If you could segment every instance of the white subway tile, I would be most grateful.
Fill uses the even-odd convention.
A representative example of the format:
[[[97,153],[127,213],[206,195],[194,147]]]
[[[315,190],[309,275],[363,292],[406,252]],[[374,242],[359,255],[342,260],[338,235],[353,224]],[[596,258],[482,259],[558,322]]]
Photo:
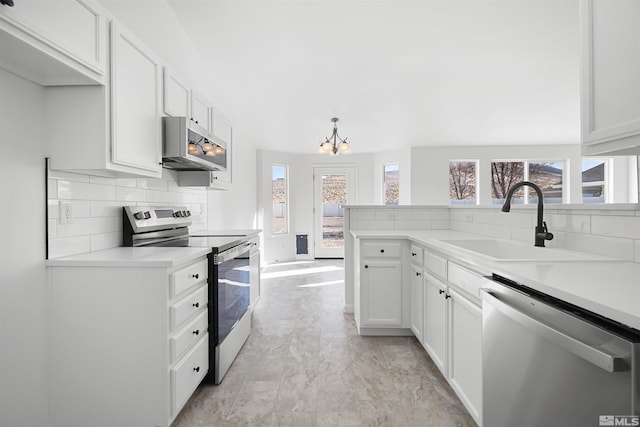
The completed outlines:
[[[401,209],[403,210],[397,209],[381,209],[375,211],[375,216],[376,220],[391,220],[395,221],[400,220],[411,220],[411,212],[407,210]]]
[[[49,239],[48,246],[49,258],[54,258],[90,252],[90,236],[81,236],[79,237],[61,238]]]
[[[635,261],[636,263],[640,263],[640,240],[635,240],[634,243],[635,246],[634,251],[634,255]]]
[[[630,261],[634,261],[634,241],[629,239],[574,233],[570,233],[560,232],[555,235],[558,240],[558,247],[610,257],[622,259]]]
[[[88,235],[112,232],[121,232],[121,219],[118,217],[96,217],[94,218],[83,218],[75,219],[73,223],[69,224],[58,224],[57,229],[57,233],[58,237],[67,237]]]
[[[99,184],[95,184],[62,180],[58,180],[58,199],[103,200],[115,200],[116,194],[116,187]]]
[[[47,197],[51,199],[52,198],[57,198],[58,190],[58,180],[49,178],[47,182]]]
[[[48,237],[49,239],[56,238],[57,236],[56,228],[58,221],[57,219],[49,219],[47,220],[48,230]]]
[[[495,224],[519,227],[533,227],[535,224],[537,219],[532,213],[526,212],[511,212],[507,213],[505,212],[497,211],[495,215]]]
[[[48,203],[48,219],[55,219],[59,218],[59,200],[55,199],[49,199],[47,203]]]
[[[393,221],[376,221],[378,220],[372,221],[362,220],[358,222],[358,229],[364,230],[367,229],[377,230],[386,229],[393,229],[394,223]]]
[[[129,202],[144,201],[146,194],[146,190],[133,187],[116,187],[116,200],[120,201]]]
[[[479,223],[492,224],[496,222],[495,213],[496,212],[477,212],[472,214],[472,220],[477,223]]]
[[[432,228],[432,221],[426,220],[411,220],[407,221],[394,221],[394,229],[401,230],[424,230]]]
[[[91,251],[96,251],[116,247],[122,246],[122,233],[116,232],[111,233],[95,234],[91,235]]]
[[[354,208],[356,209],[351,209],[351,213],[350,214],[352,219],[361,220],[375,220],[375,211],[371,209],[362,209]]]
[[[137,179],[135,178],[119,178],[115,180],[115,185],[121,187],[137,187]]]
[[[475,234],[480,234],[480,224],[471,222],[461,221],[455,221],[451,220],[450,223],[450,227],[452,230],[470,233]]]
[[[414,210],[410,210],[413,220],[449,220],[450,216],[448,209],[418,209]]]
[[[135,204],[125,203],[114,201],[91,201],[91,217],[121,217],[122,213],[122,206],[133,205]]]
[[[619,237],[624,237],[634,239],[640,239],[640,217],[632,216],[598,216],[591,216],[591,230],[592,234],[599,235]]]
[[[431,221],[431,228],[434,229],[449,229],[450,227],[450,221],[446,220],[435,220]]]
[[[158,190],[167,191],[167,181],[163,179],[147,178],[138,178],[136,187],[140,188]]]
[[[86,218],[91,216],[91,208],[90,210],[91,203],[90,201],[82,200],[72,200],[72,213],[74,218]]]
[[[561,231],[590,234],[591,230],[591,217],[588,215],[574,215],[553,214],[544,216],[547,223],[550,232]]]

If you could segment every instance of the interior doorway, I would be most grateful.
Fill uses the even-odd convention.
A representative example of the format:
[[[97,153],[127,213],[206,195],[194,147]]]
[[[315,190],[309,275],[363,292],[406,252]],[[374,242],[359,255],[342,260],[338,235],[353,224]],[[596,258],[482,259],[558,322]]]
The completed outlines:
[[[344,258],[344,205],[355,203],[355,167],[314,167],[314,198],[315,258]]]

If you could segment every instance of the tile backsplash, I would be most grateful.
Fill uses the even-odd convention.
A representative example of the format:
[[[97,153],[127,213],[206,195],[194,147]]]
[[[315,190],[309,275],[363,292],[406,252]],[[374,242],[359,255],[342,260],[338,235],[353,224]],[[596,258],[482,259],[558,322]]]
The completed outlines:
[[[122,242],[122,206],[186,206],[192,213],[192,230],[207,229],[207,189],[178,187],[178,173],[164,168],[162,178],[107,178],[88,175],[49,170],[48,185],[48,242],[49,258],[53,258],[121,246]],[[72,212],[72,222],[64,225],[60,220],[60,202],[70,202]]]
[[[510,213],[502,213],[498,207],[464,207],[458,208],[422,206],[384,207],[364,206],[362,207],[350,207],[350,228],[355,229],[428,229],[445,228],[485,236],[519,241],[533,244],[537,213],[535,207],[514,207]],[[611,205],[599,207],[580,205],[554,207],[546,205],[544,213],[544,219],[554,236],[553,240],[546,242],[546,246],[581,251],[640,263],[640,211],[638,205]],[[415,218],[426,216],[428,220],[420,221]]]

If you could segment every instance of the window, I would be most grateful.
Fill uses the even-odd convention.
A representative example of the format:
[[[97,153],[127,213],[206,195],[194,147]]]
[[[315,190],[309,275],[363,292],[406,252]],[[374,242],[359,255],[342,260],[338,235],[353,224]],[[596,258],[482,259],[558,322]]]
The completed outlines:
[[[272,195],[273,211],[272,234],[284,234],[288,233],[288,169],[286,166],[276,165],[272,165]]]
[[[543,194],[544,203],[563,203],[563,180],[564,162],[560,161],[552,162],[526,161],[518,162],[491,162],[491,168],[492,204],[503,204],[511,186],[524,180],[532,182],[540,187]],[[526,186],[517,190],[512,197],[512,204],[520,204],[537,203],[537,194],[533,188]]]
[[[608,194],[608,182],[607,178],[608,170],[607,160],[599,159],[582,160],[582,203],[605,203],[607,200]]]
[[[449,161],[449,194],[450,204],[455,205],[477,204],[476,181],[476,176],[477,162],[473,161]]]
[[[384,202],[385,205],[399,205],[399,164],[388,164],[383,166],[383,180]]]
[[[491,196],[493,204],[502,204],[511,186],[519,182],[524,180],[524,176],[525,166],[524,162],[491,162]],[[525,197],[525,192],[523,188],[519,188],[514,194],[512,198],[512,204],[520,204],[524,203]]]
[[[558,203],[563,203],[563,176],[564,162],[526,162],[527,166],[527,180],[536,184],[541,188],[543,195],[543,200],[545,204]],[[537,193],[531,188],[525,188],[528,195],[528,203],[537,203]]]

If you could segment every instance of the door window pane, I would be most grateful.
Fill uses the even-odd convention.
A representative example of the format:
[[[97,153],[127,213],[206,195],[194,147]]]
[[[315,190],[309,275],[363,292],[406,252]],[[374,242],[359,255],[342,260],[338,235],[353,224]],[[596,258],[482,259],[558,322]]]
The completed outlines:
[[[322,246],[334,248],[344,246],[344,213],[343,206],[347,201],[347,175],[335,175],[322,175]]]
[[[389,164],[384,166],[384,205],[399,205],[399,164]]]
[[[272,234],[288,234],[288,175],[286,166],[274,165],[272,167],[272,195],[273,211]]]
[[[511,186],[519,182],[524,180],[524,162],[491,162],[491,195],[493,204],[502,204]],[[524,203],[524,189],[520,187],[514,194],[512,198],[512,204],[520,204]]]
[[[476,187],[476,162],[462,161],[451,161],[449,164],[449,195],[450,203],[454,205],[477,204]]]
[[[543,199],[544,203],[563,203],[563,162],[528,162],[528,180],[538,185],[541,189],[543,193]],[[527,187],[528,199],[528,203],[537,203],[537,195],[534,189]]]
[[[607,182],[606,175],[607,164],[606,160],[594,159],[582,160],[582,199],[583,203],[605,203],[606,199]]]

